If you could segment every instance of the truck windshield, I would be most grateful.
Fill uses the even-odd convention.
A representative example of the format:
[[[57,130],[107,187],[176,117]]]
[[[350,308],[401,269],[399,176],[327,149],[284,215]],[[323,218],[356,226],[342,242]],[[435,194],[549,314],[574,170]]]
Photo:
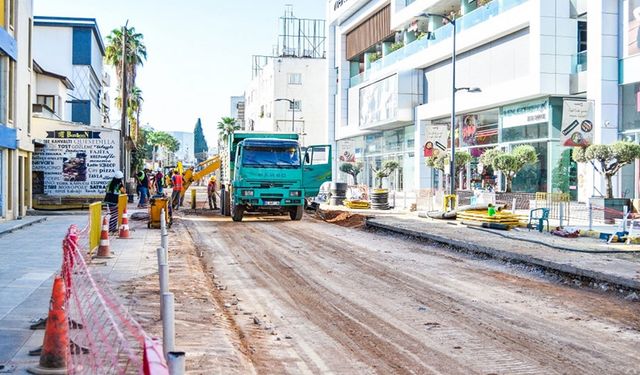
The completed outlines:
[[[256,167],[299,168],[300,164],[299,149],[296,147],[276,147],[254,146],[244,146],[242,154],[242,165],[247,166]]]

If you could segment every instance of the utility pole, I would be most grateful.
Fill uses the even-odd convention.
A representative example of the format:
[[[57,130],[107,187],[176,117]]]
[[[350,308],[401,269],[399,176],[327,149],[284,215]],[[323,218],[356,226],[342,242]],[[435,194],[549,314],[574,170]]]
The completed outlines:
[[[127,156],[128,142],[130,137],[127,120],[128,94],[127,83],[127,64],[126,60],[127,52],[127,33],[128,19],[122,30],[122,58],[121,65],[122,69],[121,76],[121,131],[122,135],[121,144],[121,166],[124,177],[124,181],[127,181],[129,177],[129,169],[127,166]]]

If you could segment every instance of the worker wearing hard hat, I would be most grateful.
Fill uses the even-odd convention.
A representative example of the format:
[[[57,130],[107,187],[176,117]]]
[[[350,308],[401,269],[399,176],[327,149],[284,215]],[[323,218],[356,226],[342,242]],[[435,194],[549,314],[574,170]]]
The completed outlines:
[[[209,180],[207,188],[208,196],[208,200],[210,209],[214,210],[218,210],[216,196],[216,189],[217,185],[216,182],[216,178],[215,176],[211,176]]]
[[[106,192],[105,196],[104,201],[109,210],[110,216],[109,228],[109,232],[114,232],[118,231],[118,200],[120,194],[125,194],[125,190],[123,178],[123,172],[119,171],[116,171],[111,179],[108,183],[106,187]]]

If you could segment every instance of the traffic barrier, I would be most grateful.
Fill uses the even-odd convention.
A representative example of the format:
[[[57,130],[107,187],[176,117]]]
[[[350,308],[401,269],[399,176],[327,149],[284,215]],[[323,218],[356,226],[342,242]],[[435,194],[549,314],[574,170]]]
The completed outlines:
[[[120,228],[123,222],[123,216],[126,211],[126,209],[128,201],[128,195],[126,194],[120,194],[118,198],[118,224],[117,222],[118,228]]]
[[[125,208],[122,214],[122,223],[120,227],[119,236],[119,238],[126,239],[130,238],[130,233],[128,221],[128,215],[125,206]]]
[[[111,258],[110,252],[109,233],[109,226],[107,216],[104,216],[100,239],[100,242],[96,258]]]
[[[148,345],[150,339],[139,324],[130,316],[126,308],[119,303],[104,280],[96,279],[91,273],[87,263],[86,250],[89,245],[89,228],[80,231],[72,225],[63,243],[64,255],[62,273],[67,289],[66,309],[68,316],[81,324],[85,328],[68,331],[70,342],[75,343],[69,351],[78,354],[68,356],[68,373],[73,374],[127,374],[131,373],[169,375],[168,368],[163,356],[153,353],[164,353],[160,344]],[[145,372],[145,362],[148,366],[149,372]]]
[[[88,246],[89,254],[92,255],[95,250],[98,246],[100,241],[101,234],[102,216],[102,202],[95,202],[89,205],[89,242]]]
[[[39,365],[28,369],[27,371],[33,374],[67,374],[68,359],[70,353],[69,324],[67,318],[65,305],[66,297],[65,284],[62,276],[56,276],[54,281],[49,312],[46,324],[44,340],[40,355]]]

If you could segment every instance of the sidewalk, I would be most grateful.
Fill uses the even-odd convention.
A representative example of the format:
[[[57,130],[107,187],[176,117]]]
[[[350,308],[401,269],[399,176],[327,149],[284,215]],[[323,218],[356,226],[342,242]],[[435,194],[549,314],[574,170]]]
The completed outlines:
[[[24,373],[27,366],[37,363],[39,357],[28,357],[27,352],[42,345],[44,330],[33,331],[29,329],[31,320],[46,316],[51,295],[53,275],[60,270],[62,259],[61,243],[69,226],[74,223],[83,228],[87,222],[87,218],[78,216],[55,216],[28,227],[4,234],[0,240],[0,365],[9,362],[8,369],[14,364],[17,370],[13,373]],[[18,221],[0,224],[0,231],[11,229]],[[30,218],[21,220],[28,224]]]
[[[587,278],[597,282],[640,291],[640,248],[636,245],[608,245],[602,241],[588,238],[577,238],[569,239],[520,229],[509,231],[502,231],[467,227],[456,222],[421,218],[415,213],[393,213],[367,218],[367,226],[413,236],[440,243],[453,246],[461,250],[486,255],[492,258],[508,261],[513,261],[541,267],[553,271]],[[590,252],[580,252],[568,251],[563,249],[572,249]],[[619,253],[607,253],[613,251]]]

